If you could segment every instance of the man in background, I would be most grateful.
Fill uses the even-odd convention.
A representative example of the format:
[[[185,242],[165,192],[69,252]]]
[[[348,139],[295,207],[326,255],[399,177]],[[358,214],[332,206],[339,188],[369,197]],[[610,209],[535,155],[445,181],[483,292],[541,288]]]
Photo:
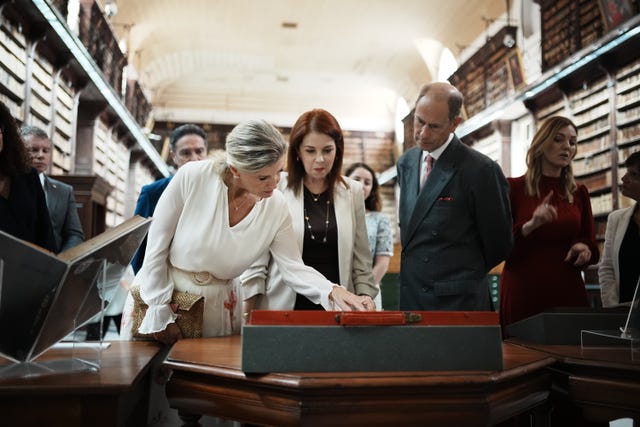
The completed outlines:
[[[491,306],[487,277],[489,271],[508,256],[513,243],[508,184],[499,165],[488,157],[465,145],[453,133],[461,121],[462,94],[446,81],[425,85],[421,90],[416,102],[414,113],[414,135],[417,146],[403,154],[397,164],[397,174],[400,187],[399,217],[401,234],[400,310],[490,310]]]
[[[170,136],[170,155],[177,169],[191,161],[201,160],[206,158],[207,154],[207,137],[205,131],[199,126],[192,124],[185,124],[174,129]],[[134,214],[144,217],[149,217],[153,216],[157,202],[172,178],[172,175],[142,187],[137,203]],[[144,258],[146,247],[146,237],[131,262],[134,273],[138,272],[142,265]]]
[[[51,165],[53,145],[46,132],[36,126],[23,126],[21,130],[21,135],[30,156],[32,166],[38,171],[43,188],[55,238],[56,253],[62,252],[79,244],[84,240],[84,235],[78,214],[77,206],[74,196],[73,188],[69,185],[45,175]]]

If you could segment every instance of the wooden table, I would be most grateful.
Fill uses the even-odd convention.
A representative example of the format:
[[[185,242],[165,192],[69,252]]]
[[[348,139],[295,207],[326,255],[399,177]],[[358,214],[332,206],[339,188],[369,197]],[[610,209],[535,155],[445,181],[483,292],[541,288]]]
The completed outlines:
[[[151,375],[151,365],[161,349],[160,345],[150,342],[135,342],[113,341],[109,348],[103,350],[101,368],[99,372],[86,372],[66,373],[27,378],[0,378],[0,423],[5,426],[89,426],[93,427],[110,426],[145,426],[147,421],[148,400]],[[71,349],[51,349],[37,360],[44,361],[71,357]],[[95,350],[76,350],[73,355],[81,358],[83,354],[94,356]],[[5,366],[10,363],[2,358],[0,364]]]
[[[491,371],[310,373],[276,373],[246,376],[241,370],[241,341],[239,336],[178,341],[163,364],[173,370],[171,380],[167,383],[166,390],[170,405],[183,413],[210,415],[254,424],[286,426],[331,425],[367,426],[382,425],[448,425],[483,426],[496,424],[539,407],[546,402],[550,388],[550,378],[546,370],[555,360],[546,354],[509,344],[504,345],[504,371]]]
[[[635,419],[636,423],[640,422],[640,353],[637,349],[633,354],[629,346],[593,348],[593,347],[583,349],[579,346],[534,344],[510,338],[509,342],[522,347],[543,352],[552,356],[558,361],[551,369],[554,393],[552,397],[555,405],[559,408],[558,415],[564,418],[559,423],[566,425],[577,425],[584,420],[591,422],[605,422],[626,417]]]

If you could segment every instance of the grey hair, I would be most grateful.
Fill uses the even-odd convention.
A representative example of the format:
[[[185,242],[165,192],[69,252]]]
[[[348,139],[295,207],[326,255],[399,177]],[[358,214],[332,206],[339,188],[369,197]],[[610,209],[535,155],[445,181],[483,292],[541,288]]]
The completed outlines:
[[[249,120],[239,124],[233,128],[226,138],[226,164],[245,172],[255,172],[268,166],[272,165],[282,158],[286,152],[287,145],[281,133],[271,124],[263,120]]]
[[[47,133],[42,129],[36,126],[26,125],[22,127],[21,126],[20,133],[23,138],[31,136],[44,139],[49,139],[49,137]]]

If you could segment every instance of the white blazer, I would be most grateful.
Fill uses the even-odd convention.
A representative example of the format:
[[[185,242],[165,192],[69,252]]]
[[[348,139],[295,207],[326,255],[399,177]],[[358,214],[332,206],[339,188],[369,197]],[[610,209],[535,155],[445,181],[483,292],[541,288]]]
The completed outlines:
[[[620,305],[619,298],[619,286],[620,282],[619,261],[619,257],[620,247],[633,214],[636,205],[614,211],[609,214],[607,221],[603,254],[598,269],[601,297],[603,307],[612,307]]]
[[[379,286],[374,283],[372,272],[372,261],[368,243],[365,216],[364,193],[360,183],[347,177],[343,177],[350,187],[348,189],[339,183],[334,191],[334,208],[337,221],[339,273],[340,284],[351,292],[362,295],[369,295],[373,299],[379,292]],[[278,264],[270,260],[266,266],[248,269],[241,278],[243,286],[243,298],[246,299],[254,295],[261,294],[256,304],[256,309],[291,310],[295,306],[296,292],[284,283]],[[292,219],[292,223],[298,246],[302,254],[304,236],[304,200],[302,190],[299,195],[286,188],[286,179],[281,179],[281,185]]]

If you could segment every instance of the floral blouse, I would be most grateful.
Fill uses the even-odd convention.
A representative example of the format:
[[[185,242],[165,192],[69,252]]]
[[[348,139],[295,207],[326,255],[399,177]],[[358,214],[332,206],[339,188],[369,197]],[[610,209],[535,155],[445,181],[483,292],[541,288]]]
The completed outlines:
[[[393,256],[393,236],[390,219],[386,215],[378,211],[366,212],[366,224],[369,246],[371,252],[373,257],[380,255],[384,255]]]

